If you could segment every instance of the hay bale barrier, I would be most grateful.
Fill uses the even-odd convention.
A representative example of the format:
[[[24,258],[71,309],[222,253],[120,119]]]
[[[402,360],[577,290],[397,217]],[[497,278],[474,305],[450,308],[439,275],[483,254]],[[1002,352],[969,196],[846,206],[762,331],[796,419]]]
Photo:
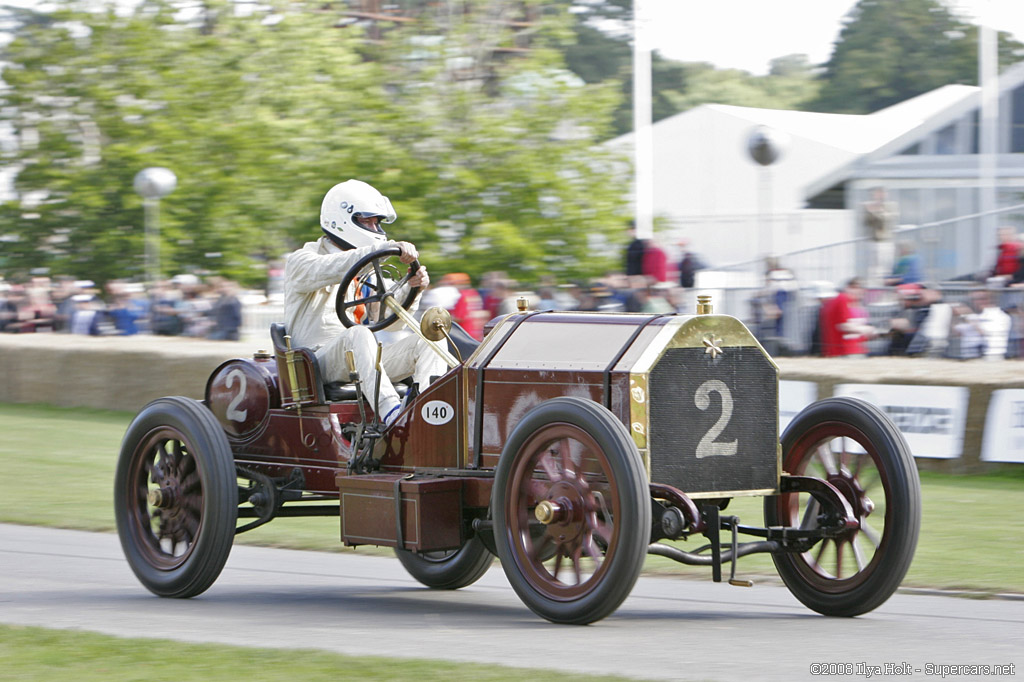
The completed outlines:
[[[236,357],[251,357],[257,348],[270,348],[269,334],[266,343],[208,341],[200,339],[152,336],[98,337],[40,333],[0,336],[0,400],[16,403],[42,403],[68,407],[85,407],[136,411],[152,400],[162,396],[179,395],[202,399],[207,379],[215,367],[225,360]]]

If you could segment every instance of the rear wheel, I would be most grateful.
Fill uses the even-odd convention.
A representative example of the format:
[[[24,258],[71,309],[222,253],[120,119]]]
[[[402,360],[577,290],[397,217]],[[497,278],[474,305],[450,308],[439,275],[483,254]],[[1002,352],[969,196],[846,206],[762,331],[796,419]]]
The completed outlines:
[[[507,578],[524,603],[537,614],[553,622],[579,624],[592,623],[611,614],[628,597],[643,566],[650,537],[651,507],[644,468],[628,430],[607,409],[593,402],[576,398],[555,398],[535,407],[515,428],[504,449],[496,471],[492,502],[496,548]]]
[[[122,547],[131,568],[145,587],[158,596],[183,598],[195,596],[209,588],[219,575],[228,557],[233,541],[237,516],[237,484],[232,454],[224,432],[211,412],[200,403],[184,397],[164,397],[150,403],[133,420],[124,438],[115,476],[115,516]]]
[[[916,466],[901,433],[879,408],[860,400],[841,397],[827,399],[809,406],[794,419],[782,437],[783,469],[791,474],[819,477],[831,483],[848,500],[860,525],[833,538],[821,540],[807,552],[772,555],[782,579],[794,595],[810,609],[829,616],[857,616],[882,605],[902,582],[913,557],[919,532],[921,508],[919,479]],[[811,495],[793,493],[765,498],[766,526],[818,527],[822,514],[829,512]]]
[[[472,537],[458,550],[443,552],[427,552],[419,553],[397,548],[395,552],[397,557],[411,576],[424,585],[436,589],[460,589],[477,581],[485,574],[494,558],[478,538]]]

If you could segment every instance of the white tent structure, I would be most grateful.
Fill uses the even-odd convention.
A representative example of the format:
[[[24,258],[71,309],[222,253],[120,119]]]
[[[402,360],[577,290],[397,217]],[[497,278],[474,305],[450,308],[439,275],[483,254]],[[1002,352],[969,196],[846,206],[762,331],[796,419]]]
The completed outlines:
[[[668,229],[660,231],[659,238],[667,248],[684,239],[708,262],[716,266],[756,260],[772,254],[782,254],[855,239],[859,236],[855,211],[848,208],[842,195],[829,197],[829,191],[861,160],[929,126],[929,122],[949,111],[963,109],[978,89],[970,86],[949,85],[868,115],[845,115],[706,104],[654,124],[654,215],[668,222]],[[784,141],[779,159],[770,166],[758,166],[747,151],[751,132],[760,127],[771,129]],[[634,142],[630,133],[607,143],[628,152]]]

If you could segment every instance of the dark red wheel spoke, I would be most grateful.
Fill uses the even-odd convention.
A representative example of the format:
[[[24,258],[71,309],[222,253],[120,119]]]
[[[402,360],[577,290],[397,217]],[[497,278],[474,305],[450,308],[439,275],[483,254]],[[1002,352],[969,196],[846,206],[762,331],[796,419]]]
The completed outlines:
[[[573,552],[571,557],[574,576],[576,581],[576,585],[583,584],[583,579],[581,561],[582,547],[577,547]]]
[[[582,546],[584,553],[592,559],[593,559],[596,564],[599,564],[602,558],[602,554],[597,547],[594,538],[595,532],[591,531],[586,534],[583,541]]]
[[[562,476],[552,455],[552,450],[550,449],[539,457],[538,464],[551,482],[557,482],[562,480]]]
[[[879,547],[881,542],[881,538],[879,534],[869,523],[866,516],[860,518],[860,532],[870,541],[876,550]]]
[[[843,549],[846,543],[842,540],[836,540],[836,568],[835,575],[836,579],[842,579]]]
[[[817,518],[820,511],[820,504],[814,496],[809,496],[807,504],[799,527],[802,529],[809,529],[817,527]]]
[[[527,498],[532,501],[533,505],[548,498],[550,487],[549,483],[536,479],[531,479],[527,484]]]
[[[863,571],[866,566],[865,558],[863,552],[857,542],[858,535],[854,535],[851,539],[850,544],[851,551],[854,557],[858,572]]]
[[[597,521],[594,526],[593,530],[595,536],[603,540],[605,544],[611,543],[614,532],[614,527],[612,523],[608,522]]]
[[[575,466],[571,457],[571,446],[568,438],[562,438],[557,446],[560,456],[561,470],[565,478],[576,478]]]
[[[814,558],[814,564],[821,566],[821,559],[825,552],[830,541],[828,540],[822,540],[819,544],[818,550]]]
[[[867,455],[858,455],[856,458],[856,464],[851,474],[854,479],[858,478],[862,467]]]
[[[554,559],[554,564],[552,569],[551,576],[553,579],[557,580],[562,565],[562,561],[564,557],[564,547],[560,546],[556,549],[556,553]]]
[[[171,455],[167,449],[167,441],[165,440],[160,442],[156,447],[156,458],[159,463],[158,465],[163,473],[165,477],[171,472],[173,471],[174,463]]]
[[[162,470],[153,459],[147,459],[145,463],[145,470],[148,475],[149,481],[158,485],[162,480],[164,475]]]
[[[182,493],[191,493],[201,489],[201,480],[196,472],[192,472],[183,478],[180,483],[180,488]]]
[[[818,447],[816,454],[827,474],[832,475],[839,472],[835,460],[834,453],[832,452],[830,443],[825,443]]]
[[[546,551],[555,546],[551,538],[546,533],[540,540],[528,543],[527,548],[527,553],[529,557],[535,561],[541,561],[546,554]]]

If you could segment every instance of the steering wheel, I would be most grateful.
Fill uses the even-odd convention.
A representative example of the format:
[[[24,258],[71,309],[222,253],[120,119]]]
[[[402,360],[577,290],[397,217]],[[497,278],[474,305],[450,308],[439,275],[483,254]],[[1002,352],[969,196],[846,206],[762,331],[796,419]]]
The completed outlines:
[[[374,317],[368,326],[371,331],[378,331],[392,325],[399,316],[384,303],[385,298],[397,294],[400,290],[419,269],[419,262],[414,260],[408,267],[408,271],[402,277],[401,268],[405,266],[396,257],[402,252],[396,247],[387,247],[368,254],[351,267],[342,280],[336,299],[336,312],[341,323],[347,328],[362,324],[362,320]],[[419,292],[420,287],[411,287],[400,305],[408,311]],[[352,315],[359,315],[358,319]]]

